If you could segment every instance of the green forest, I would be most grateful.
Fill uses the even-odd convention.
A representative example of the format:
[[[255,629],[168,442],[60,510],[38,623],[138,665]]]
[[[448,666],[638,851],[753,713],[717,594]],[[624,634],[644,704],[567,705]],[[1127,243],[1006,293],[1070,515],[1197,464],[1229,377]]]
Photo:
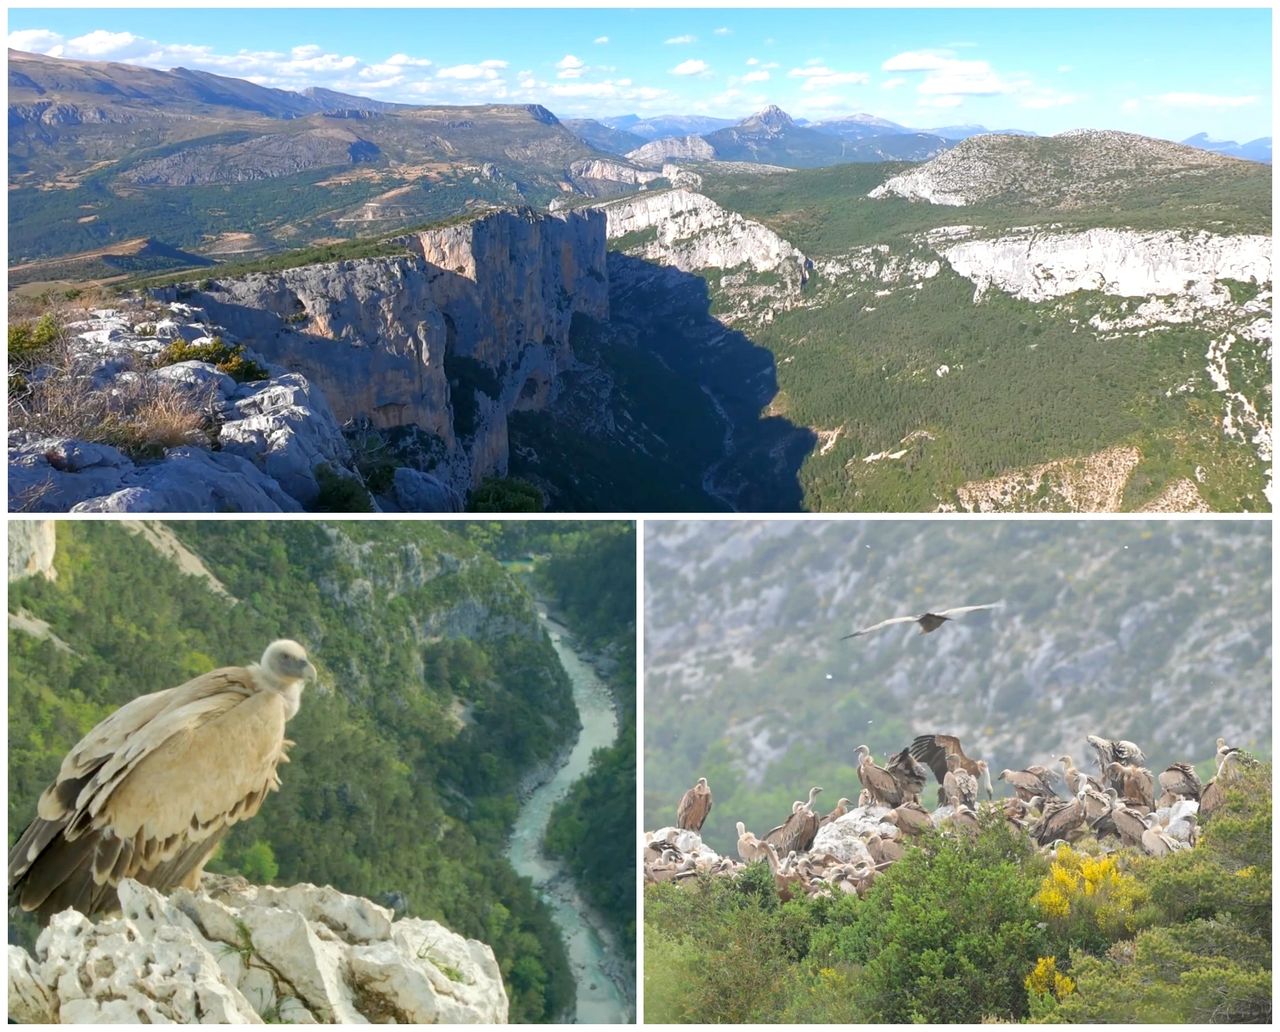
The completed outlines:
[[[1229,791],[1226,804],[1205,821],[1198,846],[1157,859],[1126,849],[1104,855],[1093,839],[1041,853],[996,813],[974,837],[932,834],[876,878],[866,894],[780,900],[767,864],[758,861],[733,878],[701,875],[694,881],[645,886],[645,997],[648,1022],[763,1023],[1269,1023],[1271,1019],[1271,765],[1259,763]]]
[[[288,731],[296,743],[279,793],[268,800],[260,817],[235,827],[210,869],[283,884],[306,880],[368,897],[410,915],[431,918],[494,947],[511,999],[511,1021],[554,1021],[573,1006],[574,986],[562,943],[547,909],[510,867],[503,852],[522,774],[557,755],[577,732],[570,688],[525,587],[462,533],[462,525],[426,522],[174,522],[168,530],[201,559],[225,590],[220,594],[203,578],[184,573],[142,538],[108,522],[58,523],[54,582],[37,576],[10,584],[10,607],[47,622],[55,640],[11,630],[9,698],[9,824],[11,841],[32,817],[35,801],[71,745],[91,726],[133,696],[175,685],[213,667],[255,661],[268,641],[287,635],[305,643],[321,674]]]

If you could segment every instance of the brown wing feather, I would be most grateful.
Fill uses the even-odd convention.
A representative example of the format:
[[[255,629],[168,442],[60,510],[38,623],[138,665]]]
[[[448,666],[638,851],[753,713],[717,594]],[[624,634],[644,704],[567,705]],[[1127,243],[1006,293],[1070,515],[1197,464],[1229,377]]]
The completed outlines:
[[[48,916],[72,905],[89,913],[110,902],[115,884],[124,876],[167,890],[205,860],[229,825],[255,814],[267,793],[279,786],[275,770],[283,755],[284,702],[276,693],[256,691],[250,671],[228,667],[169,690],[134,700],[90,731],[64,760],[57,780],[41,797],[37,816],[10,852],[10,892],[22,908]]]
[[[941,734],[919,735],[912,742],[908,749],[910,754],[928,766],[933,772],[940,785],[948,770],[946,756],[952,753],[959,755],[962,761],[962,766],[966,769],[972,768],[971,773],[976,771],[976,764],[965,755],[961,747],[959,739],[954,736]]]

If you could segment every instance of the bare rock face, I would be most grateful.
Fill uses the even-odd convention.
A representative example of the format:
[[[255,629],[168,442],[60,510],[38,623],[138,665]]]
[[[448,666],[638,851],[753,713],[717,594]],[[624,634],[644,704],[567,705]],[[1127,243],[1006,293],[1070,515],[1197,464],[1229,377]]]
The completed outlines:
[[[34,576],[42,576],[49,580],[57,578],[53,563],[56,547],[56,530],[53,520],[13,521],[9,526],[8,543],[8,576],[10,581],[22,580]]]
[[[866,857],[865,839],[874,834],[886,839],[895,838],[900,834],[896,826],[882,820],[890,811],[888,807],[873,805],[854,809],[819,829],[811,848],[812,853],[828,853],[845,862],[852,862]]]
[[[701,161],[710,161],[715,159],[715,149],[702,137],[695,134],[683,137],[668,137],[652,141],[626,154],[627,159],[642,165],[660,166],[671,159]]]
[[[980,294],[992,285],[1023,300],[1040,301],[1085,289],[1121,296],[1184,295],[1210,307],[1229,302],[1230,294],[1216,283],[1223,278],[1262,284],[1272,281],[1271,239],[1260,235],[1226,236],[1204,232],[1148,231],[1097,228],[1074,234],[1036,229],[988,240],[973,240],[942,247],[940,252],[957,272],[976,283]]]
[[[208,892],[177,891],[167,898],[128,879],[119,885],[120,915],[92,921],[73,910],[55,916],[37,942],[34,957],[13,944],[9,948],[9,1019],[23,1023],[500,1023],[507,1021],[508,1000],[493,953],[488,945],[459,936],[435,922],[413,919],[394,921],[390,910],[330,888],[301,884],[286,888],[251,886],[241,880],[205,876]]]
[[[463,493],[489,475],[505,475],[508,457],[507,414],[520,409],[540,409],[555,399],[559,374],[573,362],[568,332],[575,313],[607,318],[605,218],[592,211],[550,215],[502,210],[462,224],[423,231],[400,239],[409,256],[341,261],[222,281],[193,297],[210,318],[271,362],[298,371],[321,389],[339,423],[362,419],[381,429],[416,426],[440,439],[445,453],[436,471],[453,489]]]

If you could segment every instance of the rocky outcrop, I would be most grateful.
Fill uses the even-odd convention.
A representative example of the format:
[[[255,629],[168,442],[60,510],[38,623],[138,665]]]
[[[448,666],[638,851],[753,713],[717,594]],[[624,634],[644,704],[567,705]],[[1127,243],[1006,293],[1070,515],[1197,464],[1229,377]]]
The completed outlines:
[[[1082,290],[1092,290],[1118,296],[1184,295],[1211,306],[1230,302],[1230,293],[1217,283],[1224,278],[1263,284],[1272,280],[1271,239],[1260,235],[1223,236],[1204,232],[1146,232],[1118,229],[1095,229],[1074,233],[1033,229],[992,239],[971,240],[941,247],[940,252],[957,272],[976,283],[979,296],[991,285],[1025,300],[1040,301]]]
[[[393,912],[364,899],[306,883],[279,889],[206,875],[206,887],[196,894],[182,888],[167,898],[128,879],[119,885],[120,915],[91,921],[72,909],[55,916],[37,941],[34,954],[9,945],[9,1018],[20,1023],[506,1023],[509,1003],[491,947],[462,937],[435,922],[412,918],[393,920]]]
[[[643,237],[627,248],[635,254],[690,272],[712,269],[730,270],[745,266],[757,273],[775,273],[797,289],[807,276],[808,260],[797,248],[765,226],[726,209],[704,196],[684,188],[638,197],[630,197],[598,206],[608,219],[608,238],[615,241],[636,234]]]
[[[1117,446],[1081,458],[1060,460],[1015,470],[987,480],[968,483],[957,489],[960,512],[1006,512],[1029,511],[1056,512],[1121,512],[1124,490],[1141,457],[1137,447]]]
[[[592,211],[550,215],[502,210],[478,219],[400,238],[409,255],[328,263],[220,281],[190,297],[215,322],[247,342],[269,362],[298,371],[323,390],[340,422],[362,420],[380,429],[416,426],[439,439],[442,453],[436,473],[451,489],[463,494],[489,475],[505,475],[508,457],[507,416],[515,410],[544,408],[556,395],[559,374],[573,362],[568,330],[575,314],[608,317],[604,218]]]
[[[8,533],[8,580],[14,581],[40,575],[49,580],[57,579],[53,561],[56,550],[56,528],[53,520],[17,520],[9,522]]]
[[[601,184],[641,188],[662,177],[662,173],[640,169],[618,161],[603,159],[583,159],[572,163],[568,170],[570,179],[579,190],[593,196]]]
[[[710,161],[715,159],[715,149],[702,137],[695,134],[683,137],[668,137],[652,141],[627,153],[627,159],[642,165],[659,166],[673,159],[689,161]]]
[[[889,179],[869,193],[870,198],[898,197],[945,206],[961,206],[1001,198],[1051,209],[1083,206],[1128,191],[1140,182],[1143,188],[1209,174],[1222,176],[1251,175],[1249,164],[1169,142],[1116,131],[1077,130],[1046,138],[994,134],[971,137],[923,165]]]

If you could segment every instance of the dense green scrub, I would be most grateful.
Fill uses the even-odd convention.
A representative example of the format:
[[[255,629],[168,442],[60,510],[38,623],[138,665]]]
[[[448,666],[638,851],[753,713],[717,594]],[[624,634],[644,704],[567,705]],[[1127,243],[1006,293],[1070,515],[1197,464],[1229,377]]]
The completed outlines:
[[[1087,842],[1044,856],[997,816],[973,839],[930,837],[878,877],[864,899],[851,895],[780,902],[766,864],[756,863],[734,878],[701,877],[697,882],[645,887],[646,1020],[657,1022],[929,1022],[1033,1021],[1052,1022],[1267,1022],[1271,1019],[1271,766],[1259,763],[1229,794],[1225,807],[1206,820],[1198,847],[1160,860],[1125,851],[1105,857]]]
[[[58,523],[55,582],[36,577],[11,584],[10,607],[44,620],[72,652],[31,634],[10,631],[9,732],[9,838],[18,836],[67,750],[91,725],[134,696],[171,686],[216,666],[253,661],[273,637],[292,636],[306,645],[321,673],[288,730],[295,745],[278,794],[268,799],[260,816],[233,829],[211,869],[277,881],[327,883],[442,923],[494,947],[509,992],[512,1021],[553,1020],[573,1003],[573,985],[564,950],[549,913],[504,859],[505,838],[518,807],[516,789],[522,774],[559,752],[576,722],[569,686],[522,585],[455,531],[427,522],[175,522],[167,525],[222,583],[235,602],[215,594],[203,579],[184,574],[142,539],[111,523]]]

